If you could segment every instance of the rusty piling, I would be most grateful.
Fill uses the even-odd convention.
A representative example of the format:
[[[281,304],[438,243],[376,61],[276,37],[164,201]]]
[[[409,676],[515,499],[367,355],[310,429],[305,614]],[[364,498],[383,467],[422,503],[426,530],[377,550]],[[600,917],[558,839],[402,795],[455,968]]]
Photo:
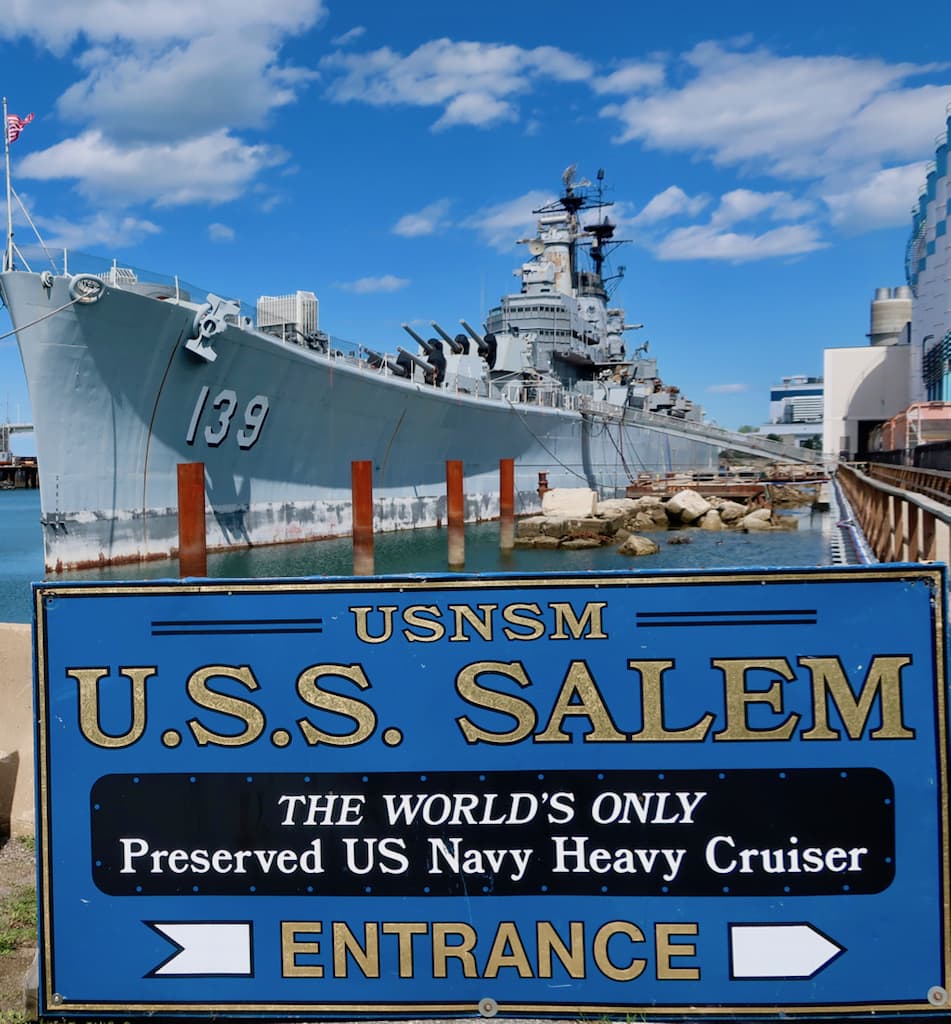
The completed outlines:
[[[353,575],[374,575],[373,505],[372,488],[372,461],[356,461],[351,463],[352,506]]]
[[[514,536],[515,532],[514,515],[514,460],[510,458],[502,458],[499,463],[500,483],[500,549],[504,552],[511,552],[514,548]]]
[[[450,569],[463,568],[465,563],[463,471],[463,461],[453,460],[446,460],[447,496],[448,546],[448,564]]]
[[[200,462],[177,464],[179,557],[179,574],[181,578],[207,576],[207,552],[206,537],[204,464]]]

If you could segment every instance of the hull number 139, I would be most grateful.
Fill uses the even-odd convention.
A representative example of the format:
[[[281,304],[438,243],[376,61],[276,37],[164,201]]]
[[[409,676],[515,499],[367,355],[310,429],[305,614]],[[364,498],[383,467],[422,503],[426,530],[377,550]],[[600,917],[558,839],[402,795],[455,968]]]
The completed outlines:
[[[204,420],[203,440],[210,447],[219,447],[229,435],[235,414],[239,406],[239,400],[235,391],[227,388],[222,389],[210,403],[209,413],[204,415],[209,404],[210,388],[206,385],[201,388],[194,407],[185,440],[188,445],[194,445],[201,424]],[[237,444],[242,449],[251,449],[257,441],[269,412],[269,398],[258,393],[250,399],[244,407],[240,428],[236,430]]]

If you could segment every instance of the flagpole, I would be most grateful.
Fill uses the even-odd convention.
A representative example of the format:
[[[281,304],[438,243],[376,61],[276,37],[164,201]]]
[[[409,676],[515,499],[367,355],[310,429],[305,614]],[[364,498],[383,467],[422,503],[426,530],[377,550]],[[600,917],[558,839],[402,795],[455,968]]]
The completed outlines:
[[[7,232],[7,240],[4,254],[3,271],[13,270],[13,235],[11,189],[11,180],[9,142],[9,125],[7,111],[7,100],[4,95],[2,102],[2,106],[6,180]]]

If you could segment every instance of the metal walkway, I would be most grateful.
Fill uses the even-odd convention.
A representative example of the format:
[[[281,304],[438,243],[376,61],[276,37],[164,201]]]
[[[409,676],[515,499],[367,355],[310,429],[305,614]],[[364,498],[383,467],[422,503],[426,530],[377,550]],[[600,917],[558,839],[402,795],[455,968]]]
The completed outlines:
[[[589,411],[625,424],[634,424],[669,435],[684,436],[703,443],[718,442],[722,449],[728,449],[781,462],[820,467],[826,463],[823,453],[778,442],[754,433],[739,433],[706,423],[679,419],[666,415],[659,415],[631,409],[626,409],[589,399],[584,399],[578,402],[578,408],[582,413]]]

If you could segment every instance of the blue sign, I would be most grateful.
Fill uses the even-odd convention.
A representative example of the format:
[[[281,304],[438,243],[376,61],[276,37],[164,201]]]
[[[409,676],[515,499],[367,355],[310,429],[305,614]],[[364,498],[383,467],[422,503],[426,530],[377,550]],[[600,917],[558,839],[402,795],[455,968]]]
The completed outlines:
[[[949,867],[945,577],[943,567],[881,566],[864,568],[689,573],[36,585],[38,833],[42,1015],[242,1014],[259,1016],[513,1014],[763,1015],[914,1014],[949,1005]]]

